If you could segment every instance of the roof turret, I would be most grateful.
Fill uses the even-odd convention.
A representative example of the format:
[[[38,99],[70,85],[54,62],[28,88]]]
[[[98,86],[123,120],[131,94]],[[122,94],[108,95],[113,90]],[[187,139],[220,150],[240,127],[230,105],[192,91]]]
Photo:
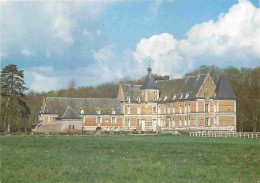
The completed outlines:
[[[148,71],[148,75],[147,75],[145,80],[143,84],[140,89],[159,89],[159,88],[152,75],[152,70],[150,66],[150,64],[147,70]]]

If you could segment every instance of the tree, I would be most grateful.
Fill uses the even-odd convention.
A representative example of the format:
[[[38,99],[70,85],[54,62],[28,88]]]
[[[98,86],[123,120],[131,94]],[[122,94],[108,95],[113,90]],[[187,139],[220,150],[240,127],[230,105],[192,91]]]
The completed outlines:
[[[2,96],[1,105],[1,111],[5,130],[7,126],[7,132],[10,132],[11,126],[16,131],[19,126],[20,122],[20,118],[21,119],[25,117],[27,118],[30,113],[29,107],[27,105],[25,101],[25,97],[26,99],[24,92],[28,89],[23,85],[25,85],[24,80],[24,75],[23,70],[18,70],[17,66],[12,64],[11,64],[2,69],[1,74],[1,98]],[[26,128],[26,122],[25,125],[25,130]]]

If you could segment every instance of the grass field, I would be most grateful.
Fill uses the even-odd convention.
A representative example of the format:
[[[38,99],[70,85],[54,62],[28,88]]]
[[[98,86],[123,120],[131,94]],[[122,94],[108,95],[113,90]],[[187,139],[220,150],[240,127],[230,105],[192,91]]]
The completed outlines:
[[[2,183],[9,182],[118,182],[222,182],[260,182],[260,139],[218,138],[200,138],[180,136],[170,136],[104,136],[99,139],[89,136],[48,136],[44,137],[38,136],[18,136],[12,137],[4,136],[0,137],[0,150],[1,162],[0,177]]]

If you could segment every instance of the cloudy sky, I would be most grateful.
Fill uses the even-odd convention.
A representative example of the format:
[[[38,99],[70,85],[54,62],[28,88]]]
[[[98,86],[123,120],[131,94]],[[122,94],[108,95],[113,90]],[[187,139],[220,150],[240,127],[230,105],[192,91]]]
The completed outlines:
[[[19,68],[24,70],[26,84],[31,90],[42,91],[54,90],[66,87],[71,79],[76,79],[76,86],[85,86],[94,85],[109,81],[117,81],[123,77],[137,78],[146,74],[147,64],[150,59],[153,72],[162,75],[169,74],[171,78],[177,78],[203,64],[224,67],[231,65],[237,67],[254,67],[260,65],[260,15],[259,0],[227,0],[219,0],[215,1],[209,0],[167,0],[145,1],[128,0],[122,1],[57,1],[1,2],[1,45],[0,54],[2,67],[9,64],[17,64]]]

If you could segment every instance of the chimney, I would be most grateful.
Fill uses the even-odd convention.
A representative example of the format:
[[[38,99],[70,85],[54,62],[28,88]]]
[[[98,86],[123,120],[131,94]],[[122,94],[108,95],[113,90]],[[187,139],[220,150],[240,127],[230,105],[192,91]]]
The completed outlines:
[[[41,108],[43,112],[44,109],[44,105],[45,107],[46,100],[45,96],[42,96],[42,107]]]
[[[170,80],[169,79],[169,75],[165,75],[164,77],[164,81]]]
[[[133,81],[129,81],[129,83],[131,86],[132,87],[134,83]]]
[[[185,81],[192,75],[190,73],[186,73],[188,74],[185,74]]]

